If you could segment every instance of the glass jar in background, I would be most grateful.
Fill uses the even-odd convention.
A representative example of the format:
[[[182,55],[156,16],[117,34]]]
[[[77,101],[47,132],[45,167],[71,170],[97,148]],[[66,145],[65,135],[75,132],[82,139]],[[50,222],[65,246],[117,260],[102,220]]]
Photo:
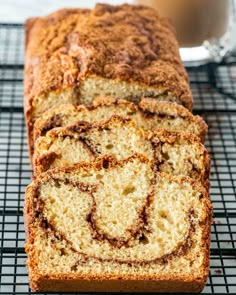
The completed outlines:
[[[236,36],[236,30],[235,9],[234,0],[137,0],[136,3],[150,6],[158,10],[161,15],[169,17],[172,21],[176,29],[178,40],[180,44],[180,52],[182,59],[186,65],[200,65],[211,61],[220,62],[225,55],[233,49]]]

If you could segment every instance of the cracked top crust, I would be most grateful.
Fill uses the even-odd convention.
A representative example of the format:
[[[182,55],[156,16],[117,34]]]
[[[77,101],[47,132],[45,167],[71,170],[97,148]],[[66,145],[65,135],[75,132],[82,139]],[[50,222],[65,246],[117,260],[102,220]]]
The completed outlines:
[[[45,95],[49,92],[79,86],[80,82],[90,76],[125,81],[162,89],[167,93],[179,98],[183,105],[190,109],[192,108],[192,99],[187,76],[179,56],[178,47],[173,28],[167,19],[160,17],[156,11],[144,6],[133,6],[125,4],[120,6],[97,4],[93,10],[83,9],[64,9],[42,18],[29,19],[25,24],[26,32],[26,51],[25,80],[26,112],[30,106],[34,96]]]

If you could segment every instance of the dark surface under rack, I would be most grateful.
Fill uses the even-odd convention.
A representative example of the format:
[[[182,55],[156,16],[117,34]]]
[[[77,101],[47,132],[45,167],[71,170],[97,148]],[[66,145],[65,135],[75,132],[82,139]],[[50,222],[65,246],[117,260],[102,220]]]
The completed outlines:
[[[197,68],[187,68],[190,75],[191,86],[195,101],[194,112],[202,115],[209,125],[209,132],[206,144],[212,159],[211,184],[211,198],[214,208],[214,223],[212,227],[211,258],[211,266],[209,278],[204,293],[225,293],[236,294],[236,55],[232,55],[219,65],[212,64]],[[29,164],[22,103],[23,99],[23,56],[24,36],[22,24],[0,24],[0,133],[0,273],[0,294],[31,294],[28,284],[28,279],[25,265],[26,257],[24,250],[24,241],[25,237],[22,213],[25,187],[30,181],[31,170]]]

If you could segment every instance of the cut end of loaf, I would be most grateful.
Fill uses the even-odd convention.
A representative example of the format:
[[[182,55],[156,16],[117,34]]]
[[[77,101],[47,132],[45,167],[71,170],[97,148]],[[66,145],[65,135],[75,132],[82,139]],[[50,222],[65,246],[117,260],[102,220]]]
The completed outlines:
[[[70,104],[67,104],[52,108],[36,121],[34,128],[34,140],[41,136],[45,136],[47,132],[56,127],[64,127],[72,125],[79,121],[82,121],[92,123],[99,121],[105,121],[115,114],[123,117],[132,119],[136,122],[137,126],[145,130],[152,130],[156,128],[163,128],[170,131],[182,131],[195,134],[197,136],[204,142],[207,131],[207,125],[200,117],[192,115],[187,109],[174,103],[168,102],[158,102],[154,99],[143,99],[138,106],[130,102],[123,100],[119,100],[109,97],[105,98],[97,98],[90,106],[78,106]],[[33,153],[33,145],[31,145],[31,157]]]
[[[145,85],[116,80],[111,80],[102,78],[90,77],[80,83],[80,87],[73,88],[67,87],[69,88],[53,91],[46,94],[42,94],[35,97],[32,104],[32,116],[34,121],[40,116],[47,110],[53,107],[58,106],[62,104],[68,103],[83,104],[88,105],[92,103],[95,98],[100,96],[102,97],[111,96],[117,99],[126,99],[129,101],[137,103],[144,97],[151,97],[157,101],[157,102],[161,101],[172,102],[177,104],[182,105],[191,111],[193,106],[193,102],[177,97],[166,89],[152,87],[148,87]]]
[[[117,116],[113,116],[108,120],[101,123],[90,124],[80,121],[75,125],[65,128],[56,128],[47,133],[46,136],[39,137],[35,144],[34,163],[34,169],[36,174],[57,167],[63,167],[70,166],[83,161],[87,162],[92,160],[101,155],[112,155],[118,160],[123,160],[137,153],[145,155],[149,160],[153,162],[157,170],[173,175],[185,175],[201,181],[204,183],[209,175],[209,157],[206,150],[197,137],[178,132],[171,132],[161,129],[157,129],[152,132],[145,132],[136,125],[135,121]]]
[[[43,116],[36,120],[34,130],[34,140],[43,135],[48,131],[55,127],[64,127],[67,125],[72,125],[78,121],[97,122],[95,121],[107,120],[113,115],[118,115],[135,120],[137,125],[145,130],[157,128],[163,128],[172,131],[183,131],[194,134],[200,138],[203,143],[207,132],[207,126],[203,119],[198,116],[195,116],[185,108],[181,106],[171,102],[156,101],[156,99],[150,98],[142,99],[140,103],[137,105],[129,101],[121,99],[116,99],[112,97],[100,97],[95,99],[91,104],[86,106],[82,105],[64,104],[57,107],[55,106],[43,114]]]
[[[209,263],[208,259],[209,245],[209,231],[211,219],[211,208],[207,194],[200,184],[183,177],[171,177],[164,173],[156,173],[153,169],[152,164],[142,156],[136,155],[126,160],[118,162],[111,158],[102,158],[93,163],[77,165],[73,168],[56,169],[43,174],[27,189],[26,198],[25,217],[29,234],[26,247],[31,284],[34,290],[43,291],[45,282],[62,281],[61,287],[70,290],[69,283],[73,278],[73,291],[90,290],[89,284],[96,285],[96,280],[100,280],[101,285],[100,290],[105,291],[107,283],[115,280],[116,291],[120,289],[127,290],[132,281],[138,281],[143,291],[148,290],[158,291],[163,290],[167,282],[172,286],[178,286],[175,291],[191,291],[198,286],[198,291],[202,288],[206,280]],[[91,279],[91,284],[79,283],[85,279]],[[151,281],[150,287],[146,284],[145,280]]]

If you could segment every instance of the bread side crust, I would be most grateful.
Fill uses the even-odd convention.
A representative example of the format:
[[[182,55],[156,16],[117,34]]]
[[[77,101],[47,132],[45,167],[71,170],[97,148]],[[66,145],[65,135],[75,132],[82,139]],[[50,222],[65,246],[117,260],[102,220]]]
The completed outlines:
[[[34,251],[34,221],[35,217],[31,206],[37,186],[41,183],[46,181],[58,173],[78,173],[82,170],[88,171],[101,169],[105,161],[109,169],[118,165],[124,165],[126,162],[131,161],[135,158],[139,158],[141,162],[149,162],[144,156],[139,155],[135,155],[123,161],[117,162],[114,158],[105,156],[98,159],[92,163],[81,163],[73,167],[59,168],[43,173],[26,189],[26,198],[24,210],[24,217],[27,234],[26,251],[28,255],[28,264],[30,279],[30,286],[35,291],[104,291],[117,291],[158,292],[199,292],[204,288],[209,270],[210,227],[212,220],[212,207],[210,203],[208,192],[202,187],[200,183],[186,177],[169,176],[164,173],[161,174],[177,183],[188,182],[202,194],[202,200],[205,205],[205,216],[206,214],[205,224],[199,225],[204,227],[201,243],[201,247],[204,254],[203,264],[201,268],[201,275],[197,276],[193,274],[192,276],[180,275],[169,276],[165,275],[147,275],[143,274],[119,276],[115,275],[109,275],[101,274],[101,276],[95,275],[91,273],[85,276],[82,274],[56,274],[52,275],[48,274],[42,275],[37,272],[37,257]]]
[[[136,279],[122,278],[119,277],[111,279],[106,277],[102,278],[98,277],[82,278],[81,279],[73,277],[50,277],[50,278],[33,275],[30,280],[30,286],[33,291],[40,292],[141,292],[151,292],[160,293],[164,292],[171,293],[198,293],[202,291],[205,285],[205,281],[197,280],[193,280],[190,278],[181,278],[171,279],[167,277],[165,278],[153,278],[155,279],[137,277]]]
[[[33,130],[33,125],[31,121],[31,117],[30,110],[31,109],[30,105],[30,101],[27,95],[26,94],[26,87],[31,87],[33,82],[32,79],[29,78],[29,74],[24,73],[24,96],[23,100],[24,112],[27,135],[27,136],[29,155],[31,155],[31,151],[33,144],[33,136],[32,138]],[[33,38],[31,32],[35,23],[38,19],[39,18],[31,18],[27,19],[24,25],[25,33],[25,63],[27,60],[27,52],[28,44],[30,39]],[[27,67],[26,63],[25,65],[25,69]]]

